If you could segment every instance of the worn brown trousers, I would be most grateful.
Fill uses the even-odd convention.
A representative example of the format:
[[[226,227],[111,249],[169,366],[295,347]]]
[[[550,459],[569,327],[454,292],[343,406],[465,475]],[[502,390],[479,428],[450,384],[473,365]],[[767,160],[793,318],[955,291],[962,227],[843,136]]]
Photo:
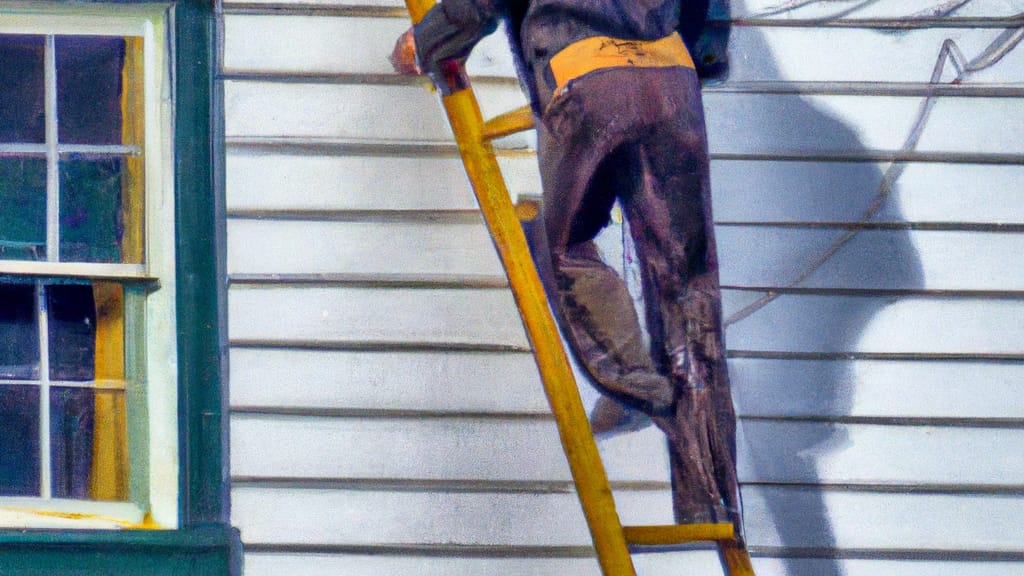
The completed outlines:
[[[733,521],[740,530],[739,499],[735,469],[735,421],[724,354],[716,253],[712,227],[708,157],[699,79],[692,69],[682,67],[659,68],[609,68],[579,77],[550,102],[542,95],[546,109],[538,131],[541,172],[544,194],[544,226],[550,259],[549,288],[563,330],[576,355],[600,390],[617,401],[647,413],[668,438],[675,518],[680,523]],[[601,259],[593,239],[608,222],[614,201],[619,201],[636,247],[641,272],[649,346],[644,346],[640,322],[623,279]]]

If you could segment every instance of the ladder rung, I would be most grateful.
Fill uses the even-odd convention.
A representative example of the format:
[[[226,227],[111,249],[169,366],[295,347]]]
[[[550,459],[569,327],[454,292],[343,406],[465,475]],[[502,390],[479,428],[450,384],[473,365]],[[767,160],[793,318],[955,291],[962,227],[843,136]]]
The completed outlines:
[[[528,105],[500,115],[484,123],[481,136],[484,141],[488,141],[509,135],[514,133],[531,129],[535,126],[535,122],[532,109]]]
[[[645,545],[650,546],[680,544],[694,542],[731,540],[735,538],[734,527],[732,523],[705,523],[701,524],[667,525],[643,526],[623,526],[626,542],[633,545]]]

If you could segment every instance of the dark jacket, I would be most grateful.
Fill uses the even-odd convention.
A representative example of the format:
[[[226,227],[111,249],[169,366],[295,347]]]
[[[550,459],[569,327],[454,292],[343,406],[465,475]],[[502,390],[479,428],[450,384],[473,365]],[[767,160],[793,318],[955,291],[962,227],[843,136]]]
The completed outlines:
[[[542,87],[551,80],[547,65],[551,57],[570,44],[588,37],[605,36],[629,40],[656,40],[678,31],[689,49],[701,77],[706,81],[722,81],[727,74],[728,0],[517,0],[444,0],[428,12],[415,31],[417,49],[422,65],[431,70],[444,60],[465,58],[478,41],[495,30],[499,19],[504,19],[520,68],[520,74],[535,101],[538,86]]]

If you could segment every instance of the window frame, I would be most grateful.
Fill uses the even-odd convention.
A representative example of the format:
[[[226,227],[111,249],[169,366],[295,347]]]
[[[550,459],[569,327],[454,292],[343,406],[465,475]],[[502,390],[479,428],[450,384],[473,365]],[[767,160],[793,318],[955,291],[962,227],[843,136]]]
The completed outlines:
[[[135,264],[0,260],[0,274],[41,279],[73,278],[93,281],[108,280],[125,286],[125,370],[138,376],[127,379],[129,478],[132,508],[120,503],[49,498],[46,490],[38,497],[0,497],[0,522],[19,528],[74,527],[89,528],[141,523],[147,515],[155,525],[174,529],[178,521],[178,483],[166,479],[175,478],[178,467],[177,425],[176,346],[171,335],[176,334],[175,297],[174,195],[164,191],[173,190],[174,178],[170,80],[171,46],[166,33],[170,14],[164,5],[117,6],[88,5],[66,6],[47,3],[6,7],[0,17],[0,33],[36,35],[47,37],[72,36],[138,37],[142,39],[142,99],[144,168],[143,201],[143,263]],[[60,144],[47,138],[47,163],[57,162]],[[48,251],[58,249],[52,235],[53,222],[48,222]],[[55,109],[48,109],[46,123],[59,123]],[[60,193],[48,187],[47,198]],[[137,338],[139,345],[128,345]]]
[[[229,525],[227,446],[226,335],[225,228],[223,190],[223,122],[221,89],[215,84],[213,73],[217,32],[213,0],[167,0],[147,3],[167,9],[172,59],[170,69],[172,97],[174,182],[166,191],[174,196],[175,291],[177,343],[177,419],[175,439],[179,463],[171,482],[177,485],[177,529],[156,530],[16,530],[0,528],[0,557],[5,568],[21,574],[93,574],[130,573],[140,575],[193,574],[241,574],[241,545],[238,530]],[[52,12],[95,4],[115,4],[128,9],[139,0],[53,0],[49,5]],[[36,8],[38,3],[20,4]],[[4,3],[5,11],[14,4]]]

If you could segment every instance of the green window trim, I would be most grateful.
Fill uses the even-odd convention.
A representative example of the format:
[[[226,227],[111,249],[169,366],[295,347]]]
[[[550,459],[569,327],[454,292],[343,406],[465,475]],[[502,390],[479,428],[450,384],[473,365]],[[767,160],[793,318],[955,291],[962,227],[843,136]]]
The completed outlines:
[[[168,3],[173,6],[174,82],[175,201],[178,352],[179,490],[179,528],[172,530],[132,531],[83,530],[0,530],[0,561],[5,573],[59,575],[63,569],[80,575],[120,573],[146,575],[239,574],[241,570],[241,547],[238,531],[229,525],[226,390],[224,376],[226,372],[226,296],[224,282],[224,221],[220,163],[221,121],[214,103],[220,102],[213,76],[216,25],[212,0],[176,0]],[[108,3],[139,3],[135,0],[108,0]]]

